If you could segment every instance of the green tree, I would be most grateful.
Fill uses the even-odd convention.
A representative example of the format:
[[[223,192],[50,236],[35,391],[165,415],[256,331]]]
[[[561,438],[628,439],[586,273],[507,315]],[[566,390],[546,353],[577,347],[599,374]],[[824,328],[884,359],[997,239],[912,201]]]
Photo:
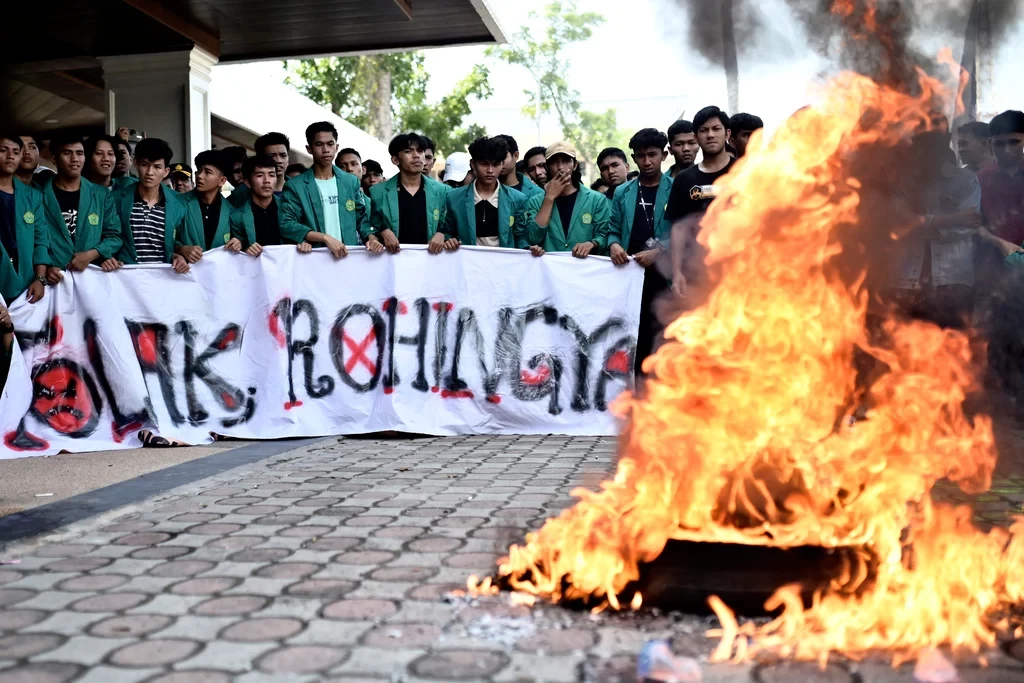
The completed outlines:
[[[389,54],[313,59],[287,62],[288,81],[310,99],[328,107],[337,115],[385,142],[391,139],[395,131],[415,130],[431,137],[442,154],[463,149],[473,139],[483,133],[479,126],[465,126],[464,121],[472,112],[471,101],[487,99],[493,93],[488,81],[489,73],[484,65],[475,65],[470,73],[458,83],[451,93],[435,103],[428,102],[427,93],[429,77],[424,66],[423,52],[402,52]]]
[[[584,160],[593,164],[600,149],[621,141],[622,133],[617,129],[616,110],[609,109],[603,113],[589,112],[581,109],[580,93],[569,85],[565,75],[569,72],[570,61],[565,54],[568,46],[591,39],[593,29],[605,22],[602,15],[592,12],[578,12],[576,0],[550,0],[541,14],[530,12],[528,25],[519,30],[508,44],[489,48],[487,55],[527,69],[536,84],[535,90],[524,91],[529,103],[522,108],[523,114],[539,121],[542,116],[553,112],[558,118],[564,137],[575,144]]]
[[[616,109],[609,109],[602,113],[596,113],[584,110],[579,111],[579,121],[569,132],[566,137],[574,142],[581,156],[585,159],[593,163],[592,170],[596,175],[596,160],[601,151],[608,147],[618,147],[628,153],[628,141],[631,136],[630,132],[618,127]]]

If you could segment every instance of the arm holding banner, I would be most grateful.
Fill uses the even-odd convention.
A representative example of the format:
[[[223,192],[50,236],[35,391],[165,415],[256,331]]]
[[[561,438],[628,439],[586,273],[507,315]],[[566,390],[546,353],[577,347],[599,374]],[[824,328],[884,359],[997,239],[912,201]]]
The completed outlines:
[[[229,250],[236,252],[247,249],[255,242],[255,233],[250,231],[245,221],[246,206],[241,208],[237,208],[232,211],[229,221],[229,231],[231,238],[225,247]]]
[[[512,235],[515,248],[520,249],[528,250],[530,246],[527,237],[527,228],[526,205],[530,199],[520,193],[521,196],[516,197],[512,209],[513,224],[512,227]]]
[[[527,233],[526,238],[527,243],[532,246],[540,246],[546,243],[549,224],[554,204],[554,200],[545,195],[536,195],[527,200],[525,207]]]
[[[102,262],[112,258],[118,253],[122,246],[122,239],[120,222],[116,197],[116,193],[111,192],[107,194],[104,206],[102,228],[100,241],[95,248]]]
[[[625,192],[618,192],[626,185],[622,185],[616,191],[612,200],[611,213],[607,236],[608,251],[612,261],[616,265],[623,265],[628,263],[629,259],[626,251],[622,244],[623,236],[623,225],[625,218]]]
[[[386,182],[375,185],[370,188],[371,211],[369,223],[370,227],[367,239],[367,248],[378,254],[384,247],[391,253],[397,253],[400,249],[398,235],[399,225],[390,226],[384,211],[388,200],[387,193],[389,187],[397,183],[397,176]],[[382,245],[377,247],[375,243]]]
[[[299,183],[289,183],[285,185],[281,199],[279,228],[281,237],[296,243],[301,243],[307,239],[307,235],[316,234],[315,230],[301,222],[304,214],[301,198],[296,187]]]
[[[597,196],[593,213],[594,233],[593,241],[595,244],[596,253],[601,254],[607,249],[608,243],[612,212],[611,201],[606,198],[603,194],[594,192]]]
[[[367,242],[371,230],[370,221],[370,209],[367,205],[367,201],[357,182],[356,199],[356,215],[357,231],[360,238],[363,243]]]
[[[50,223],[42,204],[40,192],[34,194],[37,199],[35,214],[38,218],[34,221],[33,228],[34,239],[33,258],[34,273],[35,277],[29,285],[27,298],[30,303],[36,303],[44,298],[45,290],[45,279],[48,267],[53,265],[49,247]]]

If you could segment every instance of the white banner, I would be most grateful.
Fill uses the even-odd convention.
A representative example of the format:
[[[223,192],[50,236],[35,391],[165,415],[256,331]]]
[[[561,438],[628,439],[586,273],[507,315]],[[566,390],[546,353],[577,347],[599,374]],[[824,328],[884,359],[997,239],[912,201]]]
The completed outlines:
[[[92,266],[85,273],[70,274],[36,306],[21,299],[10,308],[18,336],[0,409],[4,438],[0,458],[135,447],[141,427],[189,443],[209,443],[212,434],[258,439],[367,433],[388,430],[439,435],[474,434],[532,434],[603,435],[617,432],[607,406],[630,383],[644,271],[633,263],[618,269],[605,258],[574,259],[568,254],[549,254],[536,258],[523,251],[464,247],[453,253],[429,255],[424,248],[406,247],[397,255],[374,255],[358,248],[337,262],[324,250],[301,255],[292,247],[273,247],[258,258],[219,250],[209,253],[184,276],[165,266],[133,266],[108,274]]]

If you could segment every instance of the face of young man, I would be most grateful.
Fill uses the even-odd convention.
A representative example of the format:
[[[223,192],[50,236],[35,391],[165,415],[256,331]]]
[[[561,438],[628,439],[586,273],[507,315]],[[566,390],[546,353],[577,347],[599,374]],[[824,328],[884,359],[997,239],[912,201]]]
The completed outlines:
[[[21,169],[27,172],[34,172],[38,166],[39,154],[39,149],[36,140],[29,136],[21,136],[22,150],[20,165]]]
[[[256,167],[249,178],[249,185],[254,196],[263,200],[268,199],[273,196],[276,185],[277,177],[276,169]]]
[[[665,150],[654,147],[647,147],[634,150],[632,157],[640,173],[641,178],[651,179],[657,177],[660,171],[662,163],[666,158],[667,154]]]
[[[993,136],[992,141],[993,152],[997,162],[1001,168],[1012,170],[1018,167],[1024,159],[1024,133],[1009,133],[1011,134]]]
[[[547,163],[548,178],[552,178],[559,174],[564,172],[570,175],[576,168],[576,161],[567,155],[563,154],[557,154],[546,161]]]
[[[988,139],[981,139],[965,133],[958,136],[957,145],[960,162],[964,165],[974,169],[979,169],[982,165],[991,160],[991,147]]]
[[[226,181],[226,177],[219,168],[210,164],[205,164],[197,170],[196,177],[196,189],[202,193],[213,191],[220,191]]]
[[[128,175],[132,162],[131,154],[130,150],[126,144],[119,144],[118,155],[116,163],[113,171],[120,176]]]
[[[57,157],[54,161],[57,168],[57,172],[59,177],[66,180],[75,180],[81,177],[82,171],[84,167],[85,157],[84,145],[79,142],[69,144],[65,145],[61,148]]]
[[[311,144],[307,145],[307,151],[313,158],[315,165],[321,168],[326,168],[332,166],[336,155],[337,142],[331,132],[317,132],[314,137]]]
[[[680,133],[673,137],[670,143],[670,150],[677,165],[684,168],[692,166],[695,161],[699,147],[695,133]]]
[[[362,163],[359,157],[353,154],[349,153],[341,156],[339,160],[339,167],[343,170],[355,176],[360,179],[362,179],[363,173]]]
[[[628,171],[628,167],[622,159],[617,156],[611,155],[603,159],[599,167],[601,178],[611,187],[616,187],[626,182]]]
[[[422,173],[425,165],[424,151],[417,145],[413,144],[408,148],[400,152],[398,156],[392,158],[392,162],[402,171],[407,174]]]
[[[741,158],[746,154],[751,136],[755,132],[750,130],[740,130],[730,136],[730,140],[737,154],[737,158]]]
[[[242,171],[243,161],[237,161],[233,164],[232,171],[232,183],[234,187],[238,187],[243,184],[243,175]]]
[[[505,161],[502,168],[502,177],[507,176],[515,171],[519,158],[519,152],[513,153],[509,152],[506,157]]]
[[[365,172],[361,180],[363,189],[368,192],[370,187],[384,182],[384,178],[382,174],[374,172]]]
[[[4,138],[0,138],[0,169],[5,177],[13,175],[18,169],[22,161],[23,153],[23,147],[20,141]]]
[[[432,171],[435,159],[434,149],[427,149],[423,151],[424,157],[424,167],[423,172],[428,174]]]
[[[277,176],[283,176],[287,167],[290,162],[290,158],[288,148],[283,144],[276,144],[274,145],[268,145],[265,149],[265,154],[271,158],[275,163]]]
[[[543,154],[536,154],[526,160],[526,172],[531,179],[537,184],[543,186],[547,180],[547,171],[545,165],[545,160]]]
[[[711,157],[721,154],[725,148],[727,140],[727,130],[720,118],[714,117],[705,122],[697,131],[697,142],[705,157]]]
[[[176,173],[171,178],[171,185],[174,190],[179,193],[186,193],[191,191],[194,187],[192,179],[181,173]]]
[[[96,143],[93,153],[89,161],[91,173],[96,177],[107,178],[111,176],[117,164],[116,152],[109,142],[105,140],[101,140]]]
[[[150,190],[158,188],[161,183],[166,179],[169,173],[169,167],[162,158],[154,161],[143,159],[136,161],[136,169],[138,173],[140,185],[145,188]]]
[[[471,160],[471,167],[475,176],[481,183],[484,187],[492,187],[498,180],[501,176],[504,166],[504,162],[497,162],[489,160]]]

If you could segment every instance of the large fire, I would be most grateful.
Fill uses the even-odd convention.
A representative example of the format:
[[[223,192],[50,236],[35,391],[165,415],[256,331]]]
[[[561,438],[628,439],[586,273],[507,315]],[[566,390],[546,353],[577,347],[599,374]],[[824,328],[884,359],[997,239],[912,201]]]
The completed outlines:
[[[863,549],[864,560],[805,609],[796,586],[780,587],[766,607],[782,614],[768,625],[740,624],[717,597],[709,601],[722,622],[716,660],[749,658],[760,652],[822,661],[835,651],[855,658],[882,648],[903,659],[935,645],[979,653],[996,642],[994,612],[1024,599],[1024,520],[1010,530],[979,531],[970,524],[970,511],[933,502],[930,491],[944,477],[971,493],[988,489],[996,459],[991,420],[984,416],[965,417],[961,404],[975,381],[967,336],[923,323],[888,318],[881,334],[867,334],[868,295],[837,264],[844,250],[839,235],[862,230],[866,193],[854,170],[870,150],[891,149],[927,125],[938,85],[921,74],[923,94],[913,97],[849,73],[831,82],[816,105],[800,111],[723,179],[720,194],[703,221],[700,236],[717,281],[705,305],[681,316],[668,329],[669,342],[646,365],[653,376],[643,398],[626,397],[615,407],[629,422],[616,475],[596,492],[577,489],[578,503],[510,550],[499,566],[499,582],[517,591],[555,602],[584,599],[614,608],[639,607],[643,597],[626,590],[640,577],[640,566],[657,558],[670,539],[789,547],[809,545]],[[858,380],[856,350],[886,367],[868,382]],[[872,581],[861,584],[869,553],[877,564]]]

